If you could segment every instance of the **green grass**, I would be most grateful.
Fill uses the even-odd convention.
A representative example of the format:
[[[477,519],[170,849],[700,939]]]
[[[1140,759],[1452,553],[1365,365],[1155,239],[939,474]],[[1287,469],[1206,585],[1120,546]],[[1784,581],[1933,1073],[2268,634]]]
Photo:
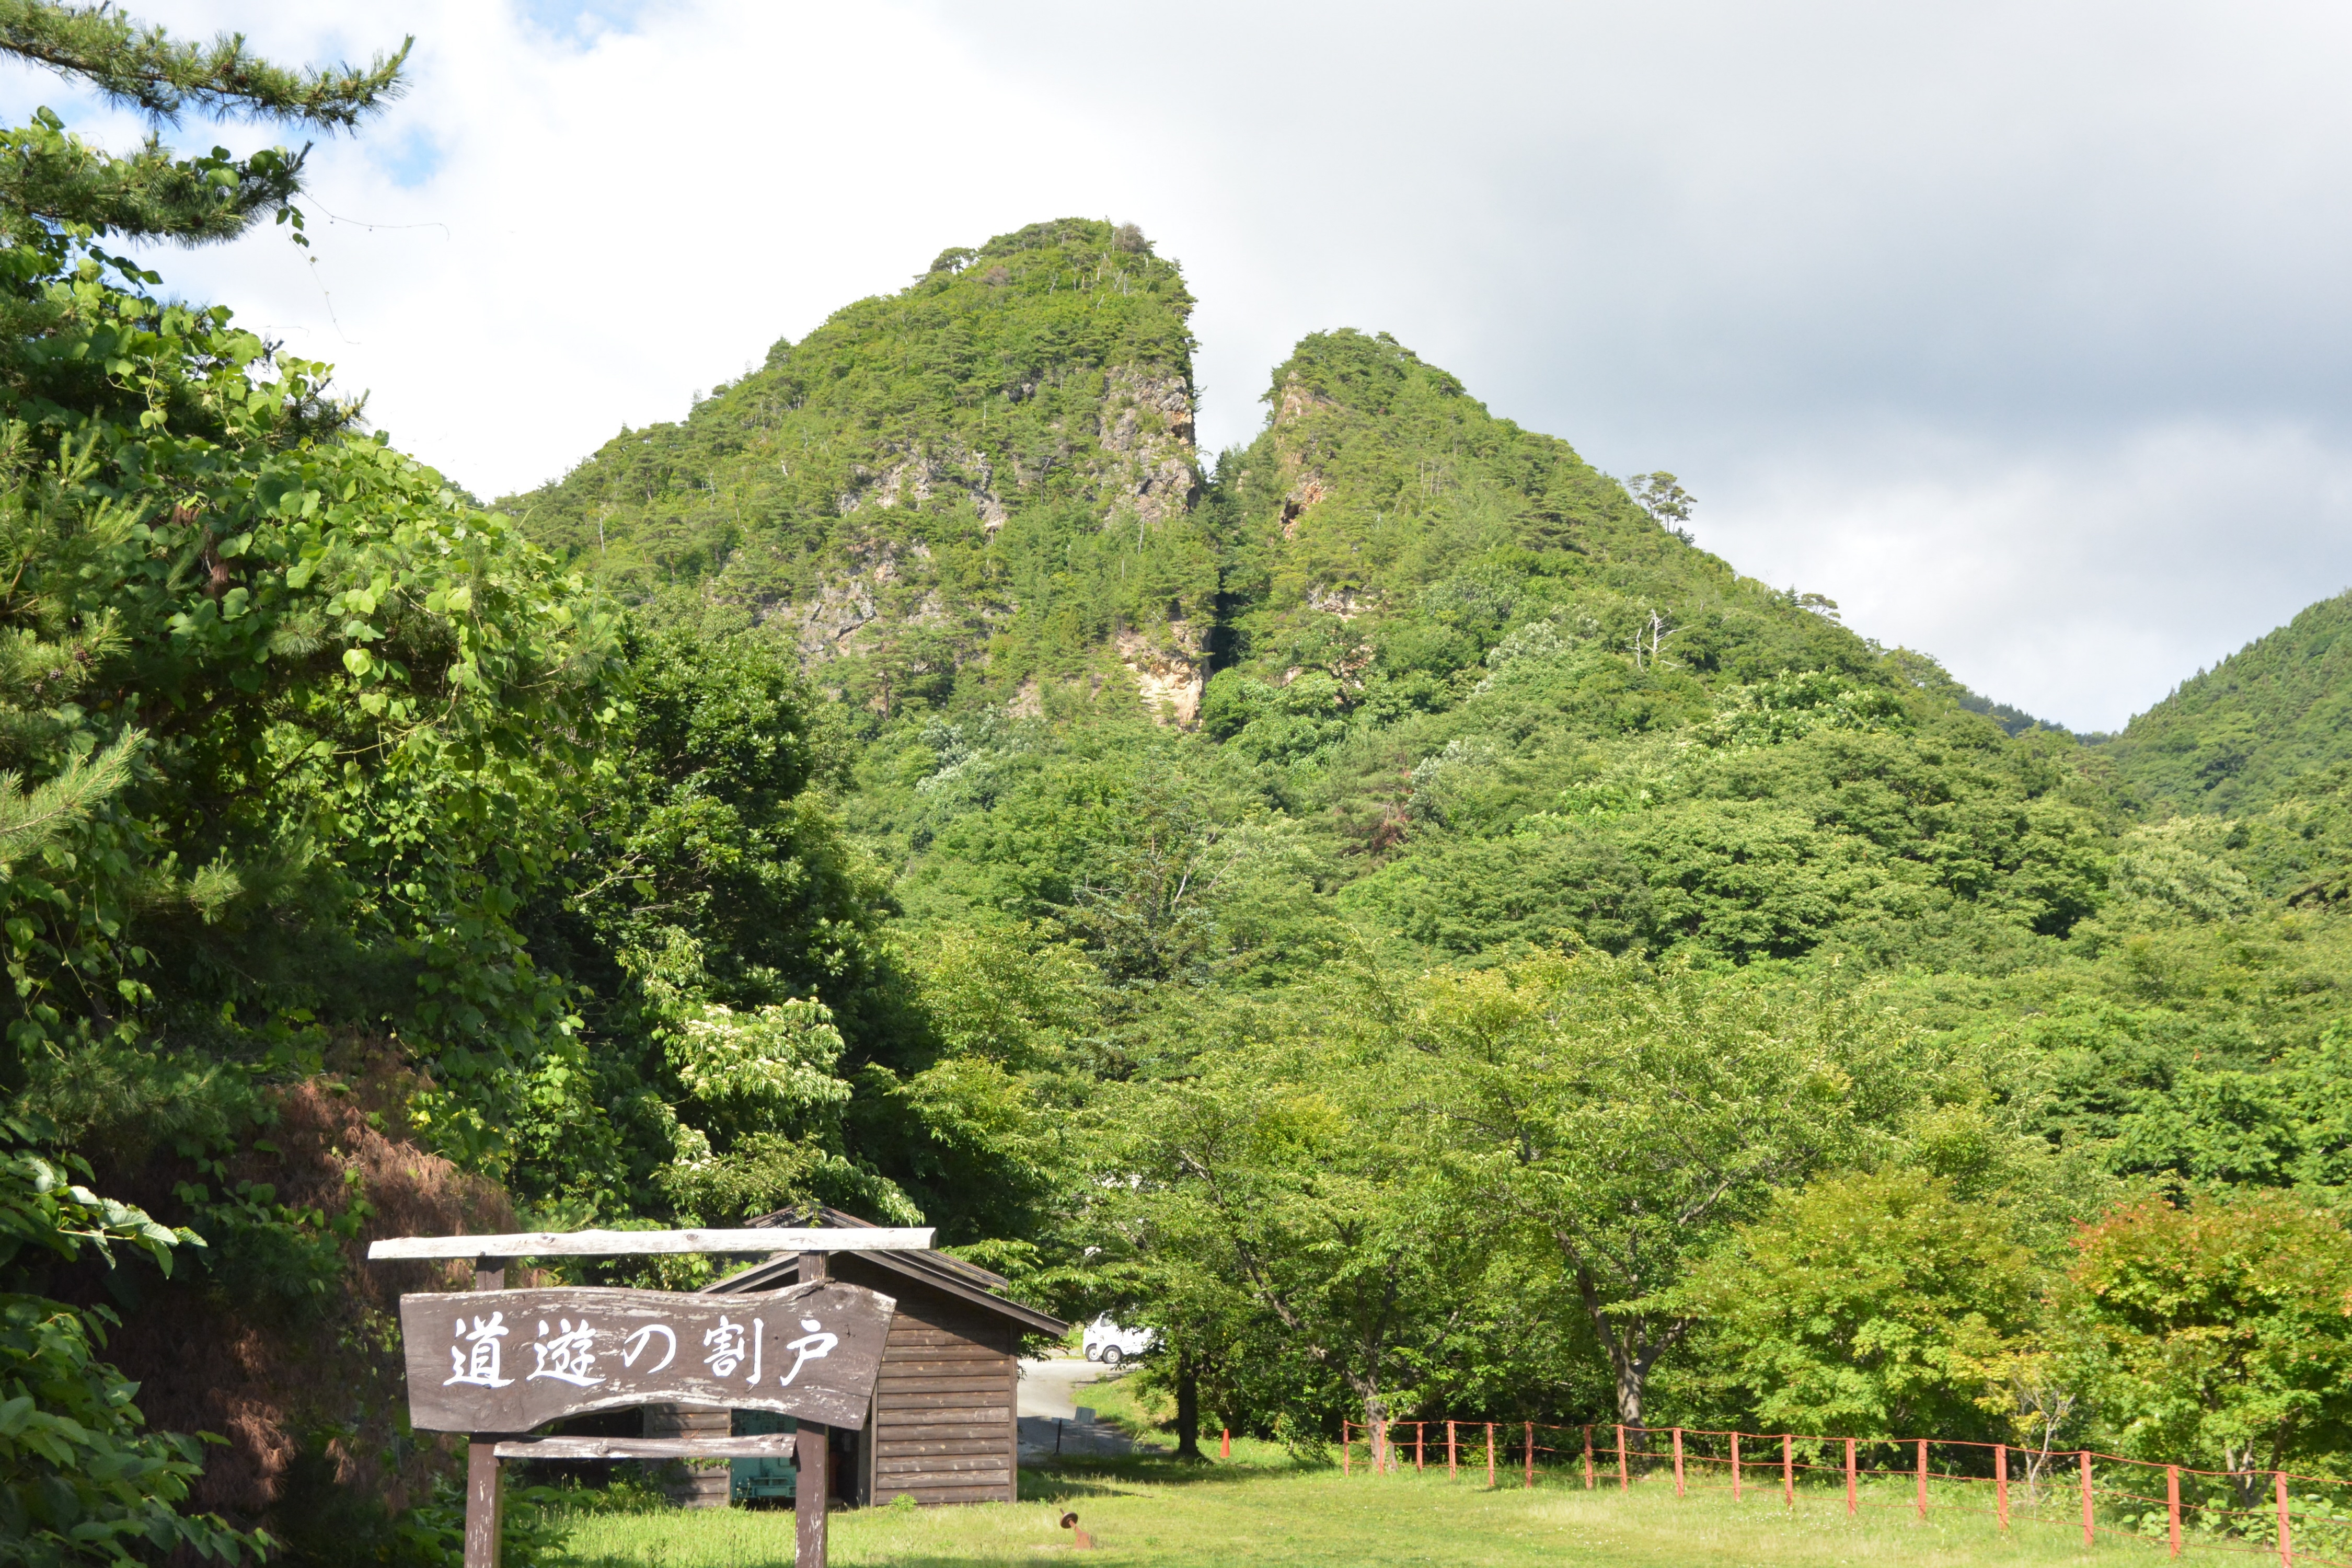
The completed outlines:
[[[1070,1552],[1073,1538],[1056,1521],[1074,1510],[1097,1543],[1085,1560],[1103,1567],[1411,1565],[1645,1568],[1828,1568],[1853,1563],[1936,1568],[2147,1561],[2154,1568],[2165,1547],[2118,1536],[2086,1552],[2072,1522],[2021,1523],[2006,1538],[1987,1517],[1937,1512],[1923,1524],[1895,1508],[1848,1520],[1840,1493],[1801,1494],[1793,1515],[1779,1507],[1777,1489],[1759,1488],[1739,1505],[1717,1490],[1677,1500],[1664,1480],[1639,1485],[1629,1496],[1546,1477],[1536,1490],[1483,1489],[1483,1477],[1448,1483],[1442,1475],[1343,1478],[1334,1469],[1296,1468],[1255,1444],[1231,1466],[1186,1467],[1150,1458],[1024,1472],[1022,1503],[928,1510],[892,1508],[835,1514],[830,1560],[844,1566],[888,1563],[903,1568],[1041,1563]],[[572,1533],[564,1568],[780,1568],[792,1563],[792,1516],[783,1512],[715,1511],[583,1517]]]
[[[1093,1382],[1077,1385],[1073,1392],[1074,1403],[1095,1409],[1097,1420],[1124,1431],[1135,1441],[1161,1444],[1172,1450],[1177,1441],[1172,1428],[1173,1399],[1165,1389],[1145,1389],[1131,1367],[1115,1371],[1106,1370]],[[1213,1430],[1202,1434],[1204,1442],[1213,1444],[1217,1435]],[[1280,1454],[1279,1448],[1268,1446],[1267,1454]]]

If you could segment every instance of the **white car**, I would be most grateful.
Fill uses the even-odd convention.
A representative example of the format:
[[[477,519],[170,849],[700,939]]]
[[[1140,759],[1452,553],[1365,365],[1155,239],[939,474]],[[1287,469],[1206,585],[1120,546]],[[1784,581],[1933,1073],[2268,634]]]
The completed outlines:
[[[1106,1312],[1087,1325],[1082,1341],[1085,1358],[1109,1367],[1117,1367],[1125,1361],[1146,1352],[1158,1341],[1156,1332],[1148,1329],[1121,1327]]]

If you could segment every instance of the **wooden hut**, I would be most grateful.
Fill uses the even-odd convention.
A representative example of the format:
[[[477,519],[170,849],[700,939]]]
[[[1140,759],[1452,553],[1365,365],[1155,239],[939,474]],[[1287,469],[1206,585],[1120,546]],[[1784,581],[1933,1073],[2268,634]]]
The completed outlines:
[[[919,1504],[1017,1500],[1019,1348],[1028,1334],[1061,1338],[1070,1325],[1003,1295],[1008,1279],[937,1252],[877,1251],[831,1254],[832,1278],[888,1294],[898,1302],[864,1430],[835,1436],[835,1471],[845,1501],[877,1506],[908,1495]],[[719,1292],[771,1289],[798,1282],[798,1256],[782,1254],[705,1289]],[[784,1211],[749,1222],[754,1226],[868,1226],[871,1223],[836,1210]]]

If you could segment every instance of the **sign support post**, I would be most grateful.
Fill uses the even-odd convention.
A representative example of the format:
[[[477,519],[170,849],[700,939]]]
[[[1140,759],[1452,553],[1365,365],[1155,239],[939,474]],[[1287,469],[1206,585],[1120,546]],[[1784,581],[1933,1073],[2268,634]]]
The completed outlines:
[[[803,1418],[797,1424],[795,1490],[794,1497],[796,1563],[807,1568],[827,1563],[827,1511],[830,1495],[829,1428]],[[824,1252],[807,1251],[799,1254],[798,1282],[804,1285],[828,1278],[827,1259]]]
[[[502,1533],[503,1502],[502,1471],[496,1455],[496,1435],[471,1434],[467,1447],[467,1512],[464,1543],[464,1568],[499,1568]],[[478,1291],[497,1291],[504,1289],[504,1263],[492,1258],[477,1258],[473,1270],[473,1289]]]

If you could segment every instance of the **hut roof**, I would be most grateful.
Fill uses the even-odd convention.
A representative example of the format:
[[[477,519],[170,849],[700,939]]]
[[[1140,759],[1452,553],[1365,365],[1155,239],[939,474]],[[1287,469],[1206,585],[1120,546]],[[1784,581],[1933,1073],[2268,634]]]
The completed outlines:
[[[1003,1294],[1011,1284],[1004,1277],[937,1251],[860,1251],[856,1256],[884,1269],[973,1304],[1018,1324],[1024,1331],[1059,1337],[1068,1331],[1070,1324]],[[728,1293],[777,1287],[797,1277],[798,1254],[780,1253],[703,1288],[707,1291]],[[746,1228],[786,1226],[875,1228],[874,1222],[824,1205],[808,1206],[777,1211],[746,1222]]]

